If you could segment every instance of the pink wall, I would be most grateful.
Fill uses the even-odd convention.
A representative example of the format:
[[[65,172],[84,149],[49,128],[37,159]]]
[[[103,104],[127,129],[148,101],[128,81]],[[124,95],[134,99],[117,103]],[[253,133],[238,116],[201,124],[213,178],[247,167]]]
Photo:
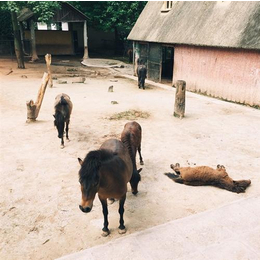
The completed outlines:
[[[192,91],[199,92],[216,97],[225,99],[231,101],[248,104],[252,106],[260,106],[260,52],[252,51],[228,49],[176,46],[175,48],[173,82],[177,80],[185,80],[187,84],[186,89]]]

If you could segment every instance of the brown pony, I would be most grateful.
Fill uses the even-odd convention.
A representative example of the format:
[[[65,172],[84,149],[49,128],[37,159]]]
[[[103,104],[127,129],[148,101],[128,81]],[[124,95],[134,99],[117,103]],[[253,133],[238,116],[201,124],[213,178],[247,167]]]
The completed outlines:
[[[244,192],[247,187],[251,184],[251,180],[243,180],[235,181],[229,177],[224,166],[222,165],[217,165],[217,170],[207,166],[189,167],[180,167],[180,164],[176,163],[175,165],[171,164],[170,166],[176,174],[170,173],[165,173],[168,177],[175,181],[175,182],[194,186],[211,185],[237,193]]]
[[[62,94],[57,95],[55,99],[54,110],[55,108],[55,114],[53,115],[55,119],[54,121],[54,125],[56,126],[58,133],[58,137],[61,138],[61,148],[64,148],[64,139],[63,141],[64,129],[66,123],[66,138],[69,142],[68,130],[69,131],[70,116],[72,111],[73,105],[71,101],[69,96],[66,94],[62,93]]]
[[[129,122],[125,124],[123,131],[121,134],[121,140],[127,149],[131,158],[133,166],[133,173],[130,182],[132,188],[132,192],[134,195],[138,193],[138,184],[141,179],[140,173],[142,169],[137,170],[136,161],[136,155],[137,149],[139,154],[140,164],[143,165],[143,160],[141,154],[141,141],[142,131],[141,127],[137,122],[133,121],[134,122]]]
[[[96,193],[97,193],[102,205],[104,219],[103,236],[107,236],[109,234],[108,223],[108,217],[107,198],[114,198],[119,200],[119,208],[120,220],[119,233],[121,234],[126,232],[123,216],[124,212],[124,205],[126,197],[127,188],[127,184],[130,180],[133,172],[131,159],[126,149],[121,141],[114,139],[109,139],[102,144],[99,150],[91,151],[88,153],[84,161],[78,158],[81,168],[79,172],[79,181],[81,185],[82,199],[81,205],[78,206],[82,212],[87,213],[91,211]]]

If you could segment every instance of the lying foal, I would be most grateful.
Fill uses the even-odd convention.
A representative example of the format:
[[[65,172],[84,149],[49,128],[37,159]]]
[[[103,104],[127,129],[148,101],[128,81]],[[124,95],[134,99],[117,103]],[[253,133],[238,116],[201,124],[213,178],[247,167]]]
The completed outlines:
[[[214,186],[234,192],[239,193],[244,192],[247,187],[251,184],[251,180],[242,180],[236,181],[229,177],[224,166],[222,165],[217,165],[217,170],[207,166],[189,167],[180,167],[180,164],[176,163],[175,165],[171,164],[170,166],[176,174],[172,173],[166,173],[164,174],[173,180],[178,183],[195,186],[210,185]]]

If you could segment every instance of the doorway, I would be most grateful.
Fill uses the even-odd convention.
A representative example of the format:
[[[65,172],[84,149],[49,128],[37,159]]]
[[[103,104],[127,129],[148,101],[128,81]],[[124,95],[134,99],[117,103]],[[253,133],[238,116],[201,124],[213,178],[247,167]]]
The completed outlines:
[[[162,68],[161,81],[162,83],[172,85],[173,72],[174,60],[174,47],[162,46]]]

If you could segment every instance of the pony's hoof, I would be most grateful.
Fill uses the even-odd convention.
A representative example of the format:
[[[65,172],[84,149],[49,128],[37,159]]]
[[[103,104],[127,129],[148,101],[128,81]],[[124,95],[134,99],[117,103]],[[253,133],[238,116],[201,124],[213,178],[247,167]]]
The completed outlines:
[[[101,235],[104,237],[106,237],[111,233],[108,231],[103,231]]]
[[[60,148],[62,149],[66,146],[63,145],[61,145]]]
[[[144,165],[144,164],[143,160],[141,163],[140,161],[140,165]]]
[[[109,198],[108,201],[110,205],[114,203],[115,201],[115,199],[113,198]]]
[[[126,228],[124,229],[119,229],[118,232],[120,234],[125,234],[126,232]]]

